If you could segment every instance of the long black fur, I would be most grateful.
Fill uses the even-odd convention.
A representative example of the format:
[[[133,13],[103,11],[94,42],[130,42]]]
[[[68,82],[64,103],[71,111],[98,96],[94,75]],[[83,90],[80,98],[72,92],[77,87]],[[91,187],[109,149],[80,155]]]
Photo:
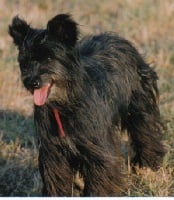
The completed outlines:
[[[158,105],[157,74],[144,61],[132,44],[114,33],[104,33],[97,35],[88,36],[78,41],[78,26],[69,15],[62,14],[56,16],[48,22],[46,29],[36,29],[32,28],[23,20],[15,16],[9,28],[9,33],[12,37],[19,50],[19,54],[18,59],[21,70],[21,76],[25,87],[33,93],[35,87],[41,88],[47,82],[52,83],[52,87],[46,103],[42,106],[34,105],[34,118],[37,132],[39,139],[39,167],[43,182],[43,195],[48,196],[71,196],[72,192],[72,180],[74,172],[79,171],[83,178],[85,187],[82,196],[120,196],[126,189],[125,175],[122,172],[122,163],[120,159],[120,134],[122,130],[127,130],[132,142],[131,144],[136,155],[132,158],[132,165],[139,164],[140,167],[148,166],[154,170],[158,169],[165,154],[165,149],[161,142],[162,136],[162,125]],[[61,119],[66,136],[62,138],[52,110],[56,109],[60,112]]]

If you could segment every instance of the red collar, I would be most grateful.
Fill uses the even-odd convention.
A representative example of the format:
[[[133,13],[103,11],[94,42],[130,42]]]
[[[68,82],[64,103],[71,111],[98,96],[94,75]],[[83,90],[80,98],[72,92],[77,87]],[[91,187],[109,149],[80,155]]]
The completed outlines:
[[[65,137],[65,134],[62,124],[58,110],[54,108],[53,111],[57,124],[59,129],[60,135],[61,137]]]

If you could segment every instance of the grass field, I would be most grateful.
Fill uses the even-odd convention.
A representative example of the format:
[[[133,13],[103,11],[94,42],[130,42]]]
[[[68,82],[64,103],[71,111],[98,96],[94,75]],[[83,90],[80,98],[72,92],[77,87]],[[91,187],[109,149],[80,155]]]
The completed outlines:
[[[145,58],[147,62],[153,66],[159,75],[159,79],[158,83],[161,95],[160,100],[160,104],[161,114],[167,128],[165,134],[165,142],[168,146],[169,150],[164,160],[163,166],[157,173],[153,172],[149,169],[138,169],[136,174],[130,173],[129,182],[129,188],[127,192],[127,196],[174,196],[174,20],[174,0],[168,0],[89,0],[85,1],[79,0],[72,0],[68,1],[60,0],[29,0],[16,0],[12,1],[8,0],[1,0],[0,3],[0,196],[40,196],[41,180],[38,171],[37,155],[38,157],[37,146],[35,140],[35,134],[32,116],[32,97],[24,89],[20,81],[20,75],[16,59],[17,51],[10,38],[7,33],[9,24],[13,16],[18,15],[24,18],[34,26],[45,27],[48,19],[59,13],[71,13],[76,21],[79,23],[82,34],[97,33],[104,31],[114,31],[125,37],[134,44]]]

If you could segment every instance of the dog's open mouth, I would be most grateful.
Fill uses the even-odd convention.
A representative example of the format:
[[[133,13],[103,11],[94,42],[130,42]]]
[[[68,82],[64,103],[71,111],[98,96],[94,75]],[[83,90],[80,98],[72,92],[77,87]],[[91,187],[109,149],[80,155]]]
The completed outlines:
[[[39,89],[35,89],[33,94],[34,102],[35,105],[40,106],[44,105],[50,92],[51,87],[51,83],[48,83],[44,85],[40,88]]]

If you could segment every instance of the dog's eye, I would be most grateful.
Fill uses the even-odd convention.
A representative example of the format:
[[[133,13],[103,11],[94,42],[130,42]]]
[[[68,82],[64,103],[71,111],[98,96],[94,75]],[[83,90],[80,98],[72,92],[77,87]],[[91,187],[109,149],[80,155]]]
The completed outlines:
[[[28,72],[28,68],[25,60],[21,60],[19,65],[22,73],[27,73]]]
[[[46,59],[50,62],[52,59],[49,57]]]
[[[24,74],[28,73],[28,69],[24,66],[22,66],[21,69],[22,74]]]

